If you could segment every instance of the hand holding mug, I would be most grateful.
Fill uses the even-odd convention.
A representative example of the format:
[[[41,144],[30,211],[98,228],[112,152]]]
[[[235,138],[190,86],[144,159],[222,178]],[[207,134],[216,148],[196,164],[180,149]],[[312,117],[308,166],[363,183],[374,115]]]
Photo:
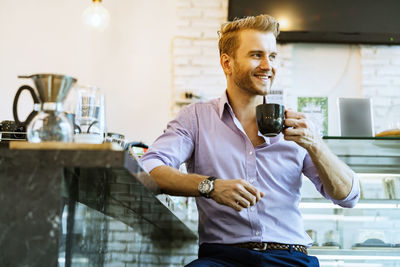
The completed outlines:
[[[284,123],[286,127],[283,132],[285,140],[291,141],[295,142],[301,146],[306,149],[310,149],[314,145],[320,140],[320,138],[315,131],[313,123],[307,119],[304,113],[296,112],[290,109],[285,109],[285,118]]]

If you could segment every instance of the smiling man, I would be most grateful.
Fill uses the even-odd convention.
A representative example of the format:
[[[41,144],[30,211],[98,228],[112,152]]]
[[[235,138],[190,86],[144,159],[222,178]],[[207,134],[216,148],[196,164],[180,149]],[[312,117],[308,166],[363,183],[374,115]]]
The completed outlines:
[[[199,214],[199,258],[187,266],[319,266],[317,258],[307,254],[307,249],[313,242],[305,232],[299,208],[302,172],[314,183],[317,190],[326,198],[343,207],[353,207],[359,198],[359,182],[354,172],[330,151],[303,114],[287,110],[285,124],[288,128],[278,136],[271,138],[265,137],[259,132],[256,121],[256,106],[262,102],[273,82],[277,67],[277,54],[276,39],[279,33],[279,25],[271,16],[262,15],[235,20],[222,26],[219,39],[220,61],[227,80],[227,89],[220,98],[203,103],[197,103],[184,107],[177,117],[169,123],[166,130],[154,143],[142,158],[143,165],[164,192],[172,195],[195,196]],[[186,161],[188,173],[182,173],[176,169]]]

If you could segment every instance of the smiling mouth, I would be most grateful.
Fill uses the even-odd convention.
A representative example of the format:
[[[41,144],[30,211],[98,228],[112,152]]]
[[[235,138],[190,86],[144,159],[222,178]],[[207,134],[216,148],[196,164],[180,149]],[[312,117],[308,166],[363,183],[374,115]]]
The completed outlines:
[[[254,76],[258,79],[264,82],[265,82],[271,79],[272,75],[266,74],[255,74]]]

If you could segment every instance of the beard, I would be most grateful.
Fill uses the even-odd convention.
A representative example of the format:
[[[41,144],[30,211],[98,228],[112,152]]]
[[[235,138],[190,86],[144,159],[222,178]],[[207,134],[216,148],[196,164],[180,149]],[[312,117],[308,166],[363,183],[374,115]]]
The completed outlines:
[[[271,88],[274,76],[272,71],[250,70],[246,71],[237,63],[235,63],[234,68],[235,75],[234,76],[234,83],[240,88],[252,94],[261,95],[266,95],[268,90]],[[267,81],[263,81],[256,77],[256,75],[269,75],[270,77]]]

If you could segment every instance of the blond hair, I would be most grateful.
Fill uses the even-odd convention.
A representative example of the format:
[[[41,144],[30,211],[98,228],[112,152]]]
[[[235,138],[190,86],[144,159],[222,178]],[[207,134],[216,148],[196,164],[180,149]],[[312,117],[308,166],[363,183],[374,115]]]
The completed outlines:
[[[279,24],[272,16],[264,14],[265,15],[252,16],[246,17],[239,19],[235,19],[222,25],[219,34],[219,51],[221,56],[224,52],[230,56],[235,57],[235,53],[239,45],[239,37],[238,33],[243,30],[250,29],[256,30],[264,32],[272,32],[277,39],[279,32]]]

